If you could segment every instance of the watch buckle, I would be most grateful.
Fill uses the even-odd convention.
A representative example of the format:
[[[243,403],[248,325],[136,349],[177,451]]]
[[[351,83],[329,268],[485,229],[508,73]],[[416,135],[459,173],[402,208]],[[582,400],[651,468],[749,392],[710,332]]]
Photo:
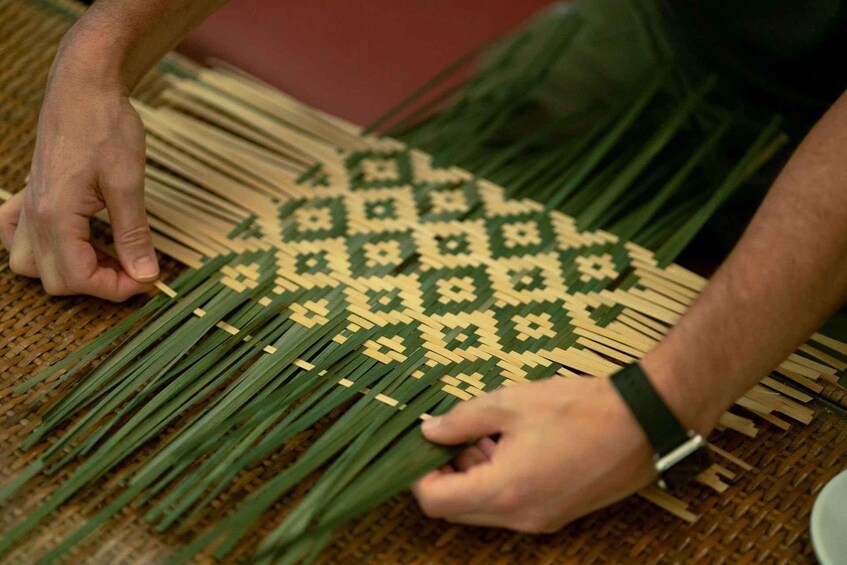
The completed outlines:
[[[699,434],[689,431],[689,439],[682,443],[672,450],[664,455],[660,456],[656,456],[654,464],[656,471],[661,475],[678,463],[705,446],[707,441]]]

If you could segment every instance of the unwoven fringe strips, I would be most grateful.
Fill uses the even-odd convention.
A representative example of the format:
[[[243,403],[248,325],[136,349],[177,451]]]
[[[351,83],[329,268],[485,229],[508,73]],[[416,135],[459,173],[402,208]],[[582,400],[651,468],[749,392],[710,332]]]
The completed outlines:
[[[17,388],[17,394],[39,386],[42,397],[59,390],[23,447],[45,447],[0,494],[5,502],[39,473],[67,475],[57,490],[0,539],[0,556],[75,495],[113,475],[96,513],[43,560],[53,562],[128,506],[142,508],[155,531],[173,530],[199,517],[231,483],[329,415],[338,418],[303,455],[236,505],[235,509],[171,559],[180,563],[207,549],[224,558],[278,500],[323,470],[306,496],[263,540],[251,562],[289,562],[316,556],[336,527],[406,488],[418,476],[448,461],[457,451],[426,443],[416,425],[420,420],[496,388],[544,378],[603,377],[650,351],[695,298],[706,281],[676,265],[660,266],[650,250],[603,231],[579,231],[573,218],[527,199],[509,199],[501,187],[454,167],[436,168],[428,155],[395,140],[364,135],[358,128],[302,104],[233,69],[225,67],[174,74],[157,107],[135,102],[148,131],[147,204],[158,250],[191,267],[126,319]],[[721,431],[756,436],[758,418],[782,428],[811,421],[810,397],[787,382],[813,390],[846,368],[847,346],[818,334],[748,393],[720,420]],[[718,449],[718,462],[698,479],[718,492],[748,464]],[[696,520],[684,502],[652,487],[640,494],[685,520]],[[142,448],[150,451],[141,462],[132,459]]]
[[[514,33],[486,47],[465,54],[366,130],[381,131],[428,152],[437,166],[457,165],[504,187],[510,197],[529,197],[574,218],[578,229],[602,229],[653,250],[660,265],[672,262],[705,226],[709,228],[711,255],[724,253],[748,218],[727,213],[728,202],[760,199],[795,140],[781,130],[782,117],[746,101],[733,84],[679,60],[664,31],[668,24],[654,0],[583,0],[566,4],[553,4]],[[472,64],[474,72],[469,80],[460,80]],[[720,221],[709,224],[720,208]]]

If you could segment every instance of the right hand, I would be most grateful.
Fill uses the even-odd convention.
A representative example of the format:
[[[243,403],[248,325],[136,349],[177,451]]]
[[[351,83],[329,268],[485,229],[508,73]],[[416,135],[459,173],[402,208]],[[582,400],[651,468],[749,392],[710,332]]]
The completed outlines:
[[[58,68],[52,77],[40,113],[34,157],[27,187],[0,208],[0,238],[10,253],[10,267],[15,273],[40,279],[46,291],[53,295],[87,294],[114,301],[121,301],[148,290],[160,274],[145,210],[144,193],[145,140],[143,124],[121,88],[100,87],[78,74]],[[118,261],[94,247],[90,240],[90,217],[104,208],[108,209]]]

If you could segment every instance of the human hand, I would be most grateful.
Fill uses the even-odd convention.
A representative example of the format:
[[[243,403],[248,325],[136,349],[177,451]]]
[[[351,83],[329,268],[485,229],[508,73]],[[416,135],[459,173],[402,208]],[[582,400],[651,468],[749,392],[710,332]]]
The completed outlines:
[[[40,279],[46,291],[54,295],[87,294],[119,302],[147,290],[158,277],[159,270],[145,211],[143,192],[145,145],[143,124],[121,88],[96,84],[69,68],[58,70],[51,78],[39,118],[36,146],[27,187],[0,208],[0,238],[10,253],[10,267],[16,273]],[[90,241],[90,217],[104,208],[108,209],[118,261],[97,250]]]
[[[478,443],[464,451],[449,465],[426,475],[414,485],[413,491],[423,511],[429,516],[464,524],[501,527],[532,533],[549,533],[559,529],[574,519],[626,497],[647,485],[656,477],[651,463],[652,453],[645,435],[609,381],[605,379],[554,378],[545,381],[505,388],[459,404],[445,415],[427,420],[422,426],[425,437],[436,444],[459,445],[483,437]],[[497,442],[488,437],[499,433]]]

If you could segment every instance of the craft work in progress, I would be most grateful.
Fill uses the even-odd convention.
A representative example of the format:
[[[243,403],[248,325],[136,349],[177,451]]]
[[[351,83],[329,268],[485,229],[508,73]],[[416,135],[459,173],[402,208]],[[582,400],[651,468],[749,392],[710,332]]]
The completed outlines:
[[[52,513],[72,503],[85,489],[98,489],[98,499],[68,536],[39,557],[50,563],[121,516],[125,508],[142,509],[151,530],[197,533],[169,559],[184,563],[203,553],[221,559],[250,556],[250,563],[292,562],[317,557],[339,527],[409,487],[415,478],[449,461],[459,449],[428,444],[418,429],[421,420],[493,390],[547,378],[603,378],[643,356],[658,343],[706,284],[703,278],[610,231],[583,229],[572,216],[533,200],[512,198],[501,186],[454,166],[440,166],[426,153],[393,138],[379,136],[307,106],[227,65],[204,69],[178,59],[154,102],[133,101],[147,130],[146,204],[157,250],[186,266],[175,278],[157,283],[158,292],[119,322],[13,388],[16,395],[49,399],[37,417],[26,422],[25,461],[0,491],[0,503],[9,504],[39,475],[61,476],[58,487],[0,536],[0,557],[14,555],[17,545]],[[723,415],[720,432],[755,436],[761,421],[780,427],[812,421],[809,392],[844,369],[847,346],[819,334],[736,403],[744,410]],[[750,465],[718,448],[715,464],[698,479],[719,493]],[[297,490],[301,500],[255,544],[243,543],[276,504]],[[687,522],[698,519],[684,501],[652,486],[639,494]],[[248,494],[221,507],[221,496],[238,483],[249,484]],[[263,463],[284,458],[285,466],[271,476],[262,473]],[[309,442],[309,446],[286,459],[291,443]],[[756,150],[768,149],[770,129]]]

